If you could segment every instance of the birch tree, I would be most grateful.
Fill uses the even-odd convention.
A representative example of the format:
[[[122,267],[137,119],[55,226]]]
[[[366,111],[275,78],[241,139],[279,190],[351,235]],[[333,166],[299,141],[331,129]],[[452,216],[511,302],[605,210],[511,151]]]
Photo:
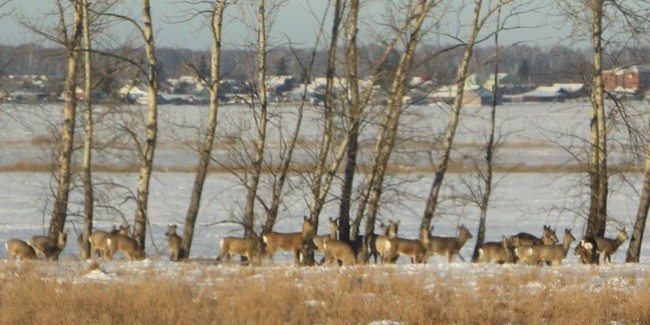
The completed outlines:
[[[154,161],[154,155],[156,147],[158,130],[158,113],[157,98],[159,85],[158,82],[158,62],[156,57],[150,1],[148,0],[143,0],[143,21],[142,34],[144,38],[147,62],[146,73],[147,99],[147,110],[146,137],[143,148],[140,153],[140,164],[136,198],[136,209],[134,223],[134,237],[141,247],[145,249],[145,243],[148,213],[149,188]]]
[[[56,3],[59,14],[59,28],[67,60],[67,66],[66,77],[63,94],[64,101],[62,130],[59,151],[57,179],[57,190],[48,233],[50,237],[56,238],[59,231],[63,231],[67,216],[68,202],[71,180],[71,169],[75,130],[76,94],[79,48],[81,40],[82,30],[82,5],[80,1],[74,1],[72,4],[72,14],[73,18],[69,31],[65,17],[65,9],[60,0]]]
[[[84,104],[84,114],[85,128],[84,146],[82,162],[82,177],[84,192],[84,224],[81,238],[80,253],[82,259],[87,259],[91,257],[89,237],[92,232],[93,226],[94,202],[94,195],[92,175],[92,160],[93,138],[92,95],[93,88],[92,79],[92,50],[90,30],[90,3],[86,0],[81,0],[84,49],[84,89],[86,96]]]
[[[479,39],[479,34],[483,27],[488,21],[492,15],[505,5],[511,3],[513,0],[500,0],[493,4],[490,2],[486,3],[482,0],[476,0],[474,3],[473,16],[469,36],[466,42],[463,56],[457,74],[455,86],[455,97],[451,107],[450,117],[443,140],[443,151],[440,159],[437,164],[433,182],[428,196],[420,228],[422,230],[429,229],[437,207],[440,193],[450,160],[454,139],[460,119],[460,112],[463,106],[464,89],[470,63],[475,45]],[[483,7],[487,4],[487,12],[482,14]]]
[[[200,206],[200,203],[212,153],[217,126],[219,109],[219,90],[221,58],[223,14],[225,9],[228,4],[227,0],[217,0],[213,5],[210,11],[210,24],[213,44],[212,49],[210,69],[210,76],[208,80],[203,80],[208,85],[210,114],[209,113],[207,130],[200,148],[200,154],[189,206],[186,214],[183,240],[181,244],[181,257],[189,257],[191,247],[193,238],[195,225]]]

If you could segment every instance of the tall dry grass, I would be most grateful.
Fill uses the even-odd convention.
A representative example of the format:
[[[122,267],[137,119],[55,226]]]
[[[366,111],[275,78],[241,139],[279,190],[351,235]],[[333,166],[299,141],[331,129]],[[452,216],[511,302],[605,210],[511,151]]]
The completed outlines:
[[[585,277],[584,273],[566,274],[527,268],[501,272],[496,275],[481,275],[467,282],[464,274],[431,274],[407,271],[398,268],[366,267],[326,270],[287,268],[207,268],[197,267],[171,274],[148,269],[136,276],[126,273],[107,282],[85,279],[82,274],[51,276],[28,262],[19,266],[5,265],[0,274],[0,324],[245,324],[362,324],[380,320],[391,320],[411,324],[608,324],[613,321],[628,324],[650,324],[650,282],[645,279],[638,285],[634,275],[616,285],[603,281],[595,286],[591,281],[600,276]]]

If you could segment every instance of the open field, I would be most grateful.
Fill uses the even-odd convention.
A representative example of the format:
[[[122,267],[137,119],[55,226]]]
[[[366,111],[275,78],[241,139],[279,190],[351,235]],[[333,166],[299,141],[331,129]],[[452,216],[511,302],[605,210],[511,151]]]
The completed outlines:
[[[114,324],[359,324],[597,324],[647,324],[650,320],[650,268],[646,265],[614,265],[595,267],[572,265],[548,268],[461,264],[400,265],[396,266],[362,266],[347,268],[245,267],[215,266],[201,262],[172,264],[167,262],[112,262],[98,267],[83,263],[68,261],[57,265],[40,262],[0,263],[0,323],[7,324],[42,323],[65,324],[75,323]]]
[[[72,191],[67,228],[71,233],[60,262],[6,262],[7,252],[0,247],[0,324],[48,323],[151,324],[231,324],[254,323],[285,324],[424,324],[428,323],[527,324],[650,324],[650,245],[642,247],[641,264],[622,264],[629,240],[613,256],[614,264],[591,267],[579,265],[571,247],[563,266],[549,267],[481,265],[464,262],[449,264],[440,257],[432,257],[426,265],[410,265],[404,257],[394,266],[320,267],[298,268],[289,265],[293,259],[289,253],[276,253],[277,266],[249,267],[214,265],[221,237],[242,235],[240,225],[245,189],[226,169],[230,150],[245,137],[233,136],[246,112],[241,106],[226,107],[214,159],[225,159],[224,166],[215,165],[207,180],[191,253],[192,262],[172,263],[167,260],[164,232],[169,224],[183,225],[194,177],[191,172],[197,158],[190,148],[203,114],[198,107],[165,106],[161,110],[161,140],[150,190],[147,260],[128,263],[120,253],[116,261],[96,265],[78,261],[77,235],[81,225],[82,201],[77,187]],[[539,235],[545,223],[561,234],[568,227],[578,239],[584,231],[588,198],[585,174],[573,156],[586,158],[587,110],[581,102],[555,105],[504,106],[498,114],[504,144],[498,154],[494,188],[487,220],[487,242],[523,231]],[[0,122],[0,241],[43,234],[48,223],[52,200],[50,162],[52,145],[57,141],[48,133],[59,112],[51,107],[12,107]],[[392,159],[378,218],[401,220],[400,237],[415,238],[430,185],[436,135],[443,129],[447,118],[442,107],[417,107],[403,119],[405,134]],[[98,125],[98,142],[111,146],[97,152],[95,228],[101,229],[132,222],[137,174],[132,172],[136,156],[125,139],[111,139],[117,124],[108,118]],[[460,129],[451,173],[447,177],[442,199],[436,214],[434,236],[455,236],[458,224],[464,224],[476,235],[478,208],[468,200],[468,184],[476,184],[472,165],[479,160],[485,109],[466,109],[464,124]],[[625,174],[611,175],[607,235],[613,238],[615,227],[631,229],[638,208],[641,175],[634,171],[639,162],[625,153],[630,141],[621,130],[612,130],[617,139],[612,146],[612,165]],[[275,231],[298,232],[303,215],[308,212],[309,180],[297,172],[291,175]],[[317,114],[309,112],[295,171],[306,171],[319,127]],[[335,183],[321,215],[319,235],[325,233],[327,218],[338,214],[339,183]],[[368,121],[362,163],[367,162],[375,125]],[[284,127],[290,127],[291,109],[277,107],[277,116],[286,116]],[[465,244],[460,254],[469,260],[476,238]],[[262,178],[261,198],[268,197],[269,174]],[[258,217],[256,231],[264,221]]]

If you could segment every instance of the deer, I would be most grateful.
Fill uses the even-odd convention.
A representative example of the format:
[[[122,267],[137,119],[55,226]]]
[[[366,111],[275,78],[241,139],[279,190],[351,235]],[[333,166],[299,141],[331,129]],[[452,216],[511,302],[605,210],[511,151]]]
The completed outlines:
[[[430,234],[428,229],[422,229],[420,239],[405,239],[397,237],[391,237],[388,242],[388,246],[389,250],[385,259],[386,262],[394,263],[399,255],[410,257],[413,264],[414,263],[426,263],[427,259],[427,248],[429,244]]]
[[[325,241],[330,240],[337,240],[337,234],[339,227],[335,220],[330,217],[329,220],[329,229],[330,231],[328,235],[322,235],[314,236],[312,240],[317,250],[321,252],[325,255],[321,263],[321,265],[324,261],[328,261],[328,257],[329,257],[326,253],[324,245]]]
[[[48,236],[32,236],[28,242],[30,246],[34,249],[36,254],[44,256],[45,259],[49,261],[58,261],[60,253],[62,252],[67,242],[68,232],[63,232],[59,230],[57,234],[57,238],[52,238]]]
[[[11,239],[5,243],[5,247],[8,253],[8,260],[13,260],[17,259],[22,260],[31,260],[36,259],[36,253],[33,247],[26,242],[22,240],[18,239]]]
[[[182,237],[176,234],[177,229],[177,225],[168,225],[168,229],[165,234],[167,238],[168,247],[170,255],[170,261],[179,261],[181,254],[181,247]]]
[[[95,257],[101,255],[103,259],[106,255],[107,247],[107,240],[111,235],[120,234],[127,236],[129,235],[129,228],[121,225],[118,230],[114,225],[112,230],[109,232],[102,230],[96,230],[87,238],[90,243],[90,255]]]
[[[563,260],[566,258],[571,243],[577,239],[571,234],[571,229],[565,229],[565,231],[562,245],[544,245],[528,246],[524,245],[516,248],[515,252],[522,263],[526,263],[532,265],[537,265],[544,262],[549,263],[552,265],[561,265]]]
[[[259,261],[260,265],[263,260],[263,248],[258,238],[227,237],[223,237],[220,242],[220,255],[217,257],[216,262],[221,262],[225,256],[226,262],[230,262],[233,255],[238,255],[245,256],[251,264],[255,264],[255,261]]]
[[[578,244],[575,249],[574,253],[579,259],[582,264],[599,264],[599,257],[597,251],[597,243],[593,237],[583,237]]]
[[[294,263],[299,266],[300,262],[300,253],[307,240],[315,228],[315,222],[310,218],[305,217],[304,215],[303,222],[302,232],[298,233],[280,233],[271,231],[262,235],[263,241],[266,246],[266,250],[265,255],[268,255],[271,262],[275,264],[273,257],[276,250],[288,251],[292,252],[294,259]]]
[[[598,253],[603,255],[603,262],[611,263],[611,255],[615,253],[622,243],[626,241],[629,237],[624,229],[617,229],[617,238],[613,239],[602,237],[593,237],[597,245],[596,249]]]
[[[559,242],[558,238],[555,231],[550,226],[544,225],[543,228],[543,233],[541,239],[531,234],[522,232],[516,235],[510,237],[510,241],[512,242],[514,246],[525,245],[525,246],[546,245],[554,245]]]
[[[345,242],[334,239],[326,239],[323,245],[324,250],[327,256],[331,256],[332,260],[340,261],[342,266],[349,266],[357,264],[357,258],[355,253],[351,246]]]
[[[456,255],[459,255],[461,249],[467,241],[473,237],[471,233],[464,225],[460,225],[458,228],[459,233],[457,237],[446,237],[430,236],[427,251],[427,258],[432,255],[441,255],[446,256],[449,263],[454,261]],[[433,230],[432,226],[431,233]]]
[[[397,237],[400,221],[394,222],[393,220],[389,220],[389,225],[387,226],[382,223],[380,226],[381,231],[379,236],[377,236],[374,242],[374,254],[373,250],[369,250],[374,257],[374,262],[377,263],[378,256],[381,263],[385,263],[387,254],[390,249],[389,242],[390,238],[394,238]]]
[[[118,251],[122,251],[127,257],[129,261],[141,260],[145,258],[145,254],[143,250],[136,240],[126,235],[118,233],[110,235],[106,240],[106,258],[111,261],[114,254]]]
[[[510,240],[506,236],[502,236],[502,242],[489,242],[485,243],[478,248],[479,253],[479,257],[474,261],[481,263],[487,263],[494,259],[498,264],[508,263],[512,263],[515,261],[515,257],[512,246]]]

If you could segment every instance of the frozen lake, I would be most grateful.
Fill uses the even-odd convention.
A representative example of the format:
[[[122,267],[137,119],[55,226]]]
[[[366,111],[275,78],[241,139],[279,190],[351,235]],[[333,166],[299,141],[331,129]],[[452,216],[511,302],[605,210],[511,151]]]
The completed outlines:
[[[497,164],[515,172],[497,174],[488,218],[487,241],[523,231],[539,234],[543,224],[549,224],[561,234],[564,228],[572,228],[577,238],[584,232],[587,203],[585,174],[568,173],[563,168],[576,165],[587,157],[589,126],[589,106],[582,102],[555,104],[511,104],[498,107],[497,122],[502,144],[496,156]],[[51,175],[47,172],[56,142],[54,131],[60,123],[60,106],[6,105],[0,107],[0,177],[0,241],[43,233],[47,227],[52,202]],[[147,253],[151,256],[164,253],[166,243],[163,234],[168,224],[182,224],[186,213],[197,154],[192,150],[206,121],[207,108],[198,106],[160,106],[160,142],[156,154],[149,209],[151,232],[148,236]],[[379,220],[402,219],[401,236],[415,238],[432,178],[429,172],[438,152],[434,148],[448,121],[448,107],[431,105],[407,107],[401,121],[400,141],[391,159],[391,166],[413,167],[413,173],[395,173],[387,178]],[[240,219],[244,203],[244,189],[234,176],[226,172],[210,173],[207,180],[191,255],[199,257],[217,257],[219,239],[226,235],[241,235]],[[124,131],[128,128],[141,132],[137,115],[144,108],[134,107],[98,107],[95,164],[128,169],[137,164],[137,155]],[[138,176],[133,173],[96,173],[97,207],[95,226],[103,230],[124,222],[132,223],[134,212],[133,197]],[[476,184],[476,176],[471,173],[447,175],[444,197],[434,219],[435,235],[455,236],[457,224],[466,224],[475,235],[478,224],[478,208],[467,200],[468,190],[464,184]],[[253,134],[250,109],[243,106],[224,106],[221,110],[219,137],[215,146],[214,160],[227,164],[235,152],[250,145]],[[635,219],[641,182],[640,174],[628,173],[625,180],[619,175],[611,175],[608,234],[614,237],[614,227],[624,227],[630,232]],[[474,162],[480,163],[489,109],[485,107],[469,107],[464,109],[452,165],[472,166]],[[308,212],[309,188],[303,176],[295,175],[290,179],[276,231],[299,231],[301,217]],[[268,156],[275,160],[282,141],[295,125],[296,107],[273,105]],[[317,108],[310,107],[305,110],[304,125],[300,133],[302,145],[296,154],[298,163],[308,163],[317,147],[322,120]],[[639,163],[639,157],[630,154],[631,137],[621,127],[611,127],[610,165],[624,162]],[[363,128],[361,159],[362,164],[370,159],[380,112],[379,108],[370,113]],[[321,218],[320,233],[325,233],[327,217],[337,217],[340,183],[335,183]],[[67,229],[78,231],[81,225],[80,188],[73,190]],[[647,103],[633,102],[628,105],[630,121],[644,127],[649,112]],[[76,234],[71,237],[63,258],[77,256]],[[524,172],[535,166],[557,171],[553,173]],[[622,262],[627,246],[625,242],[613,259]],[[470,240],[461,252],[468,257],[475,243]],[[262,199],[268,199],[268,178],[262,184]],[[643,261],[650,255],[650,249],[643,248]],[[285,254],[277,260],[290,261],[290,256]],[[610,110],[613,120],[619,111]],[[0,257],[6,257],[6,251],[0,250]],[[572,253],[568,262],[576,262]]]

